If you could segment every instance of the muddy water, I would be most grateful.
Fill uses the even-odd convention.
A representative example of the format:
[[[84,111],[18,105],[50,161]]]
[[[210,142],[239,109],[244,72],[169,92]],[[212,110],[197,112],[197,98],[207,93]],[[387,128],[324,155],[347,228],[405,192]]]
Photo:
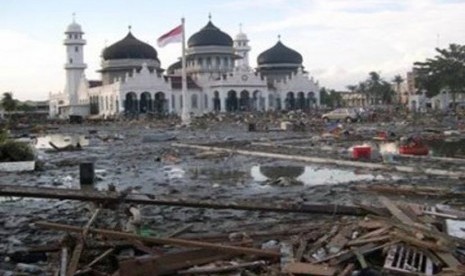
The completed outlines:
[[[387,179],[382,175],[376,175],[368,173],[360,172],[353,170],[334,168],[315,166],[269,166],[253,166],[250,172],[252,177],[255,181],[262,182],[282,177],[289,177],[301,182],[305,185],[329,185],[345,183],[356,181],[383,180]],[[399,177],[395,177],[395,179],[399,179]]]
[[[98,126],[98,134],[89,136],[89,143],[81,151],[61,152],[39,149],[37,154],[44,164],[42,170],[28,173],[0,173],[0,183],[6,185],[24,185],[70,189],[79,189],[79,163],[84,162],[94,162],[96,171],[97,181],[94,188],[106,190],[110,184],[121,190],[129,189],[133,193],[149,193],[161,198],[197,200],[209,200],[217,202],[236,202],[243,201],[272,204],[283,202],[296,203],[308,202],[329,204],[333,203],[350,204],[356,200],[369,201],[374,199],[352,191],[350,185],[359,182],[377,182],[388,183],[397,182],[389,174],[373,173],[362,170],[352,170],[330,167],[314,167],[306,164],[238,155],[229,155],[199,159],[197,151],[174,148],[170,146],[171,142],[143,142],[144,136],[163,132],[158,128],[150,128],[145,125],[110,125]],[[18,246],[24,246],[28,244],[46,244],[60,236],[56,232],[34,229],[30,224],[36,220],[45,220],[83,226],[92,214],[86,209],[87,203],[73,201],[39,200],[22,199],[18,200],[0,202],[0,249],[14,247],[20,241]],[[280,214],[243,211],[197,209],[176,207],[142,206],[143,224],[162,235],[189,223],[195,224],[192,231],[197,233],[206,232],[225,232],[243,230],[237,224],[254,224],[259,226],[266,221],[277,224],[281,221],[292,219],[310,219],[310,215],[300,214]],[[193,131],[183,130],[176,134],[178,141],[195,143],[249,139],[257,140],[282,138],[288,135],[296,136],[296,133],[249,133],[237,127],[230,127],[207,131]],[[264,185],[250,172],[259,170],[264,166],[296,167],[296,176],[308,185],[289,187],[273,187]],[[86,136],[96,126],[63,126],[59,133],[68,133],[74,137]],[[98,137],[117,137],[125,139],[102,139]],[[109,211],[120,215],[125,214],[121,210]],[[106,218],[102,213],[101,220]]]

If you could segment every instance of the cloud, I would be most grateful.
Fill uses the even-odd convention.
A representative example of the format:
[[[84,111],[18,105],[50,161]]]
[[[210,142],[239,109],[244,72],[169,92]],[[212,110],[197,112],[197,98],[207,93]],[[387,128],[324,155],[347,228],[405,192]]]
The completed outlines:
[[[311,3],[311,7],[302,7],[291,15],[286,16],[276,20],[258,23],[250,27],[251,43],[254,43],[253,36],[274,32],[283,34],[283,43],[297,50],[303,55],[305,67],[319,79],[323,85],[342,90],[348,84],[356,83],[365,78],[369,71],[381,71],[386,79],[390,79],[391,75],[402,74],[411,69],[413,62],[421,60],[434,55],[434,48],[438,46],[445,48],[450,43],[464,44],[465,20],[463,13],[465,2],[442,4],[435,1],[412,1],[340,0],[326,1],[321,0]],[[317,69],[314,73],[313,68]]]
[[[2,62],[2,67],[0,77],[0,92],[13,92],[15,98],[24,99],[46,99],[49,91],[62,89],[63,81],[57,83],[57,79],[62,80],[64,79],[63,67],[57,66],[60,62],[64,60],[64,49],[58,45],[50,45],[34,38],[30,35],[6,29],[0,29],[0,59]]]

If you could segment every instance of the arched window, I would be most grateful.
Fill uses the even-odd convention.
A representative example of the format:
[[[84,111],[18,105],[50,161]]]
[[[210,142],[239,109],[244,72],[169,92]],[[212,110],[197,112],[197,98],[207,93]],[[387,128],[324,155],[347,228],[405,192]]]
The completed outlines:
[[[192,94],[191,97],[191,108],[196,109],[198,108],[198,98],[197,94]]]

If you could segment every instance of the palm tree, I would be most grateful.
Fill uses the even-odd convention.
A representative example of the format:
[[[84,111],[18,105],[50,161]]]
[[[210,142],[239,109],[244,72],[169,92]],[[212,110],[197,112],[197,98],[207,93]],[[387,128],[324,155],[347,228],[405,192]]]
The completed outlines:
[[[357,85],[347,85],[346,88],[352,93],[356,91],[357,87]]]
[[[381,92],[381,88],[380,90],[381,85],[381,81],[382,81],[380,76],[378,72],[373,71],[369,73],[369,77],[367,81],[367,88],[368,92],[375,100],[375,104],[378,104],[379,101],[382,96],[380,92]]]
[[[360,94],[364,95],[365,98],[365,102],[364,106],[370,104],[370,95],[367,87],[367,83],[365,82],[360,82],[357,88]]]
[[[398,95],[398,103],[401,104],[401,94],[400,87],[401,83],[405,80],[400,76],[402,75],[396,75],[393,80],[394,83],[396,83],[396,90],[398,91],[396,91]]]

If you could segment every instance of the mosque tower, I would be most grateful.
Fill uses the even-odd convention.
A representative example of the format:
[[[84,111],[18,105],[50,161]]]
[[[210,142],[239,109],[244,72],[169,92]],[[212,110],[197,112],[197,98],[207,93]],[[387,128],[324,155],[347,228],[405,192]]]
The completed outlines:
[[[69,98],[69,105],[78,105],[78,87],[85,70],[87,66],[84,62],[83,48],[86,42],[83,38],[84,33],[80,25],[75,22],[74,13],[73,15],[73,21],[67,28],[65,32],[66,37],[64,41],[64,45],[66,46],[66,51],[67,61],[64,66],[66,73],[66,79],[65,92]]]
[[[240,28],[239,32],[236,36],[234,42],[235,54],[243,58],[236,60],[236,67],[245,68],[249,68],[249,52],[251,48],[248,44],[249,41],[245,33],[242,32],[242,24],[240,24]]]

